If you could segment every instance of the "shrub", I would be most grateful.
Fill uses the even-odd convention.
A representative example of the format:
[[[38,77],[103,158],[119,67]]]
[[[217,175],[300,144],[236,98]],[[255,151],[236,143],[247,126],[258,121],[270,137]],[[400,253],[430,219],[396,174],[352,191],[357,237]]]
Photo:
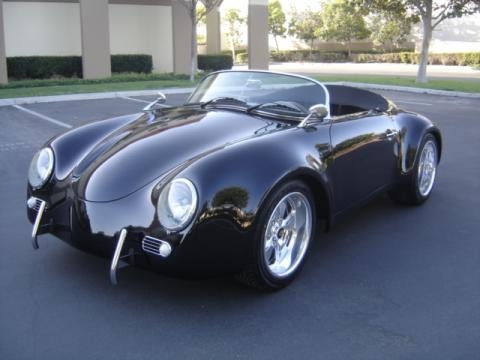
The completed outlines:
[[[50,78],[54,76],[71,77],[80,77],[82,74],[82,65],[80,56],[30,56],[26,57],[11,57],[7,58],[7,69],[9,77],[16,79],[41,79]]]
[[[236,62],[242,64],[244,64],[248,62],[248,53],[244,52],[245,53],[240,53],[236,55]]]
[[[288,51],[271,51],[271,60],[279,62],[302,61],[325,62],[344,62],[348,60],[348,56],[346,52],[341,51],[337,52],[325,52],[317,50],[309,51],[311,50],[292,50]]]
[[[27,56],[25,57],[11,57],[7,58],[7,69],[9,77],[15,79],[46,79],[54,77],[64,77],[69,78],[82,76],[82,60],[81,56]],[[151,73],[152,69],[152,56],[148,55],[111,55],[112,73]]]
[[[151,73],[153,68],[153,61],[151,55],[137,54],[139,55],[112,55],[111,59],[112,73]]]
[[[311,52],[308,50],[293,50],[291,51],[275,51],[271,52],[271,60],[280,62],[303,61],[330,62],[342,62],[350,60],[354,62],[363,63],[395,63],[418,64],[420,60],[420,54],[411,51],[407,51],[386,53],[380,53],[375,51],[371,51],[360,53],[353,53],[349,59],[347,53],[342,51],[332,52],[326,52],[315,50]],[[480,53],[444,53],[442,54],[429,54],[428,64],[456,65],[461,65],[478,66],[480,63]]]
[[[229,54],[209,54],[205,55],[198,55],[198,68],[201,70],[210,71],[208,70],[215,71],[229,69],[231,69],[233,65],[233,57]]]
[[[462,55],[466,56],[465,57],[465,64],[471,66],[480,65],[480,53],[466,53]]]

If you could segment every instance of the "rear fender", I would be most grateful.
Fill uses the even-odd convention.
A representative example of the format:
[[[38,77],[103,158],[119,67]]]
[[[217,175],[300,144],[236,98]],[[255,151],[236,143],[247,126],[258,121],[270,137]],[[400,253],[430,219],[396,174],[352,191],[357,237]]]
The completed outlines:
[[[408,174],[412,171],[422,140],[427,133],[431,133],[436,138],[439,149],[439,159],[440,161],[442,146],[442,140],[439,129],[427,118],[422,116],[411,113],[399,113],[396,118],[396,122],[399,130],[400,138],[400,153],[401,171],[402,175]]]

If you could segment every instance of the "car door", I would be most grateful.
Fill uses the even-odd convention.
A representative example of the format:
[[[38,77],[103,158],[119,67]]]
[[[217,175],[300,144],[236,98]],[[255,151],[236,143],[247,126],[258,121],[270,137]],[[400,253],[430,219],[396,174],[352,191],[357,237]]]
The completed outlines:
[[[331,136],[333,163],[333,187],[336,211],[339,212],[362,201],[377,191],[382,189],[392,183],[395,175],[398,150],[398,137],[393,119],[385,113],[371,112],[364,112],[350,115],[336,117],[332,118]]]

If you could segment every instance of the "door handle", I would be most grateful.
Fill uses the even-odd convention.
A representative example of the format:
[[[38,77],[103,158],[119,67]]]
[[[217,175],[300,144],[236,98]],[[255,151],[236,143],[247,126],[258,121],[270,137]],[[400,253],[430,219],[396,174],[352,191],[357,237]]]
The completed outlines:
[[[397,136],[398,132],[399,131],[395,130],[387,129],[385,134],[387,139],[389,139],[389,140]]]

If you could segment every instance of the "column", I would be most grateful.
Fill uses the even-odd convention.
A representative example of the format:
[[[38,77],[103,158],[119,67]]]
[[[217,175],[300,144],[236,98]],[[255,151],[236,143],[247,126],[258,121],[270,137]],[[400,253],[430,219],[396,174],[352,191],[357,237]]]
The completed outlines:
[[[8,82],[7,67],[6,61],[5,40],[4,28],[3,13],[3,0],[0,0],[0,84],[7,84]]]
[[[206,18],[207,40],[207,54],[213,54],[220,53],[221,49],[221,27],[220,12],[218,8],[212,10],[209,14],[208,13]]]
[[[250,69],[261,69],[268,70],[269,64],[268,21],[268,0],[249,0],[248,17],[248,61]]]
[[[108,0],[80,0],[81,33],[82,37],[82,52],[83,78],[88,79],[102,78],[111,76],[110,43],[109,38],[109,19]]]
[[[191,65],[190,61],[191,53],[191,35],[192,27],[190,18],[187,9],[178,1],[172,1],[172,5],[173,47],[173,52],[174,74],[190,74],[190,69]]]

